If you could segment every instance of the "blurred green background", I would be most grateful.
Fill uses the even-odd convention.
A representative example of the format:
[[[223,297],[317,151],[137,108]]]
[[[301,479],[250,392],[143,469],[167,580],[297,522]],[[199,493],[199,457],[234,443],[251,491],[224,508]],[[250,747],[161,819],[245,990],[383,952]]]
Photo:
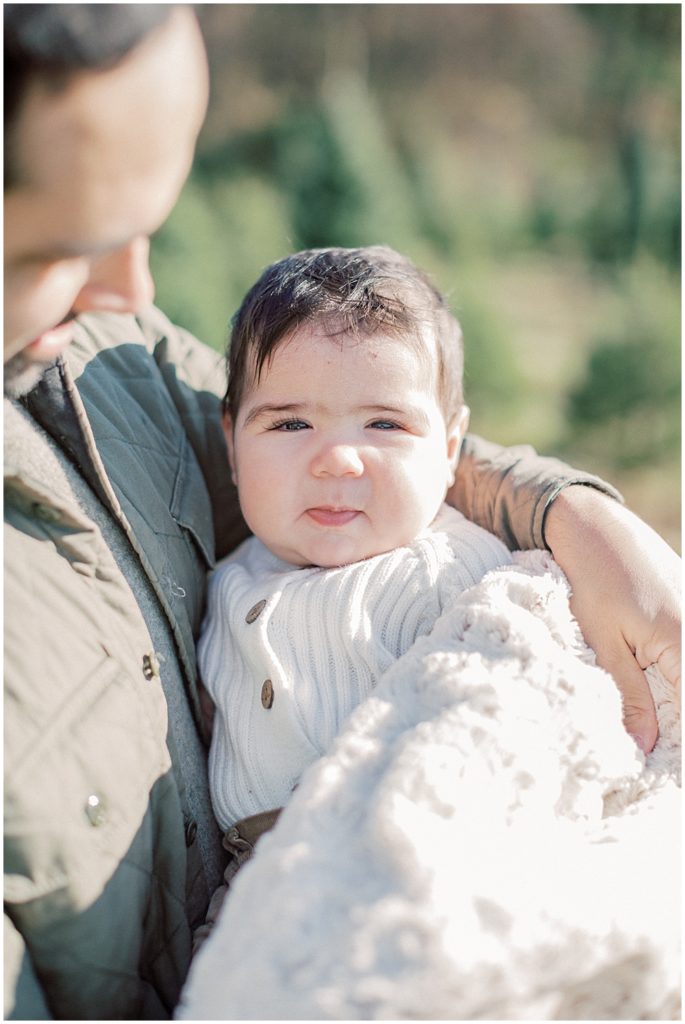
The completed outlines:
[[[680,39],[680,4],[369,4],[210,4],[197,6],[210,57],[212,97],[193,172],[171,217],[153,241],[152,264],[162,309],[213,347],[223,350],[232,313],[265,265],[290,252],[309,246],[387,243],[405,252],[431,273],[463,325],[466,343],[466,387],[474,431],[503,444],[526,442],[607,477],[622,490],[629,504],[680,551]]]

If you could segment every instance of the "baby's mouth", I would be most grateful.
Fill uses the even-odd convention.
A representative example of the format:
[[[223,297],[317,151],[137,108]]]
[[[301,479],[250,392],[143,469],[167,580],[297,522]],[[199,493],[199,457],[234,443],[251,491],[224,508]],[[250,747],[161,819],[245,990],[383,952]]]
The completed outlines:
[[[306,514],[315,522],[319,525],[326,526],[341,526],[345,525],[353,520],[362,513],[359,510],[351,508],[321,507],[315,507],[307,509]]]

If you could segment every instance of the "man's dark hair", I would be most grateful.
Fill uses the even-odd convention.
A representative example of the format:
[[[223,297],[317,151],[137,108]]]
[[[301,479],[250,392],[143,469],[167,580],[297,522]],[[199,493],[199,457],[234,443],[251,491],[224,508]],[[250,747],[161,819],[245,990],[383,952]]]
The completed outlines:
[[[330,336],[352,333],[359,337],[381,331],[406,341],[425,354],[425,330],[431,331],[435,338],[438,363],[438,395],[446,420],[450,421],[462,404],[463,351],[461,329],[442,296],[433,285],[427,275],[407,258],[384,245],[355,249],[333,248],[301,251],[269,266],[247,294],[234,318],[227,356],[228,385],[223,407],[235,420],[246,389],[258,379],[280,342],[305,323],[321,324]]]
[[[37,81],[56,91],[61,90],[75,73],[87,70],[103,70],[113,67],[153,30],[168,18],[172,7],[165,4],[10,4],[3,4],[4,37],[5,188],[14,184],[20,173],[12,148],[13,133],[23,101],[31,84]]]

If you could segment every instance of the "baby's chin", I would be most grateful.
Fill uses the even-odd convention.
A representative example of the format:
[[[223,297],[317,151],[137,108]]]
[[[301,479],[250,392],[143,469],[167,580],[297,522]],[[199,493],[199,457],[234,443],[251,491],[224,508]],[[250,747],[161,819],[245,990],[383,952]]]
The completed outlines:
[[[290,564],[295,568],[308,568],[315,567],[325,569],[341,568],[368,560],[409,544],[411,539],[404,541],[389,541],[363,546],[346,543],[342,542],[330,545],[330,549],[324,549],[320,546],[298,552],[282,552],[269,548],[277,557]]]

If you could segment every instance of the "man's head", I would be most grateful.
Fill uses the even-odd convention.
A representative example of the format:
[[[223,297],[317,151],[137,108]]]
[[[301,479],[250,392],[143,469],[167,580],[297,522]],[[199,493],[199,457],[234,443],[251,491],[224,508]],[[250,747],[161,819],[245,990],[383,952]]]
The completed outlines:
[[[442,296],[427,277],[410,259],[383,245],[355,249],[334,248],[302,251],[276,262],[267,268],[246,296],[234,318],[227,358],[228,384],[223,407],[235,418],[245,389],[257,380],[278,346],[302,324],[318,324],[333,338],[344,333],[368,337],[378,331],[398,337],[430,361],[435,361],[437,395],[447,423],[463,405],[463,345],[461,329]]]
[[[224,429],[243,514],[254,534],[277,556],[294,565],[334,566],[367,558],[410,543],[434,518],[452,481],[469,414],[461,395],[461,333],[440,295],[411,262],[389,249],[376,247],[359,250],[334,249],[300,253],[270,267],[246,298],[235,320],[229,359],[231,376],[225,401]]]
[[[69,318],[87,310],[136,311],[151,302],[154,291],[148,268],[148,239],[170,212],[190,167],[207,100],[207,63],[195,17],[187,6],[143,5],[4,5],[5,34],[5,361],[15,357],[5,370],[11,378],[24,365],[50,363],[70,341]]]

